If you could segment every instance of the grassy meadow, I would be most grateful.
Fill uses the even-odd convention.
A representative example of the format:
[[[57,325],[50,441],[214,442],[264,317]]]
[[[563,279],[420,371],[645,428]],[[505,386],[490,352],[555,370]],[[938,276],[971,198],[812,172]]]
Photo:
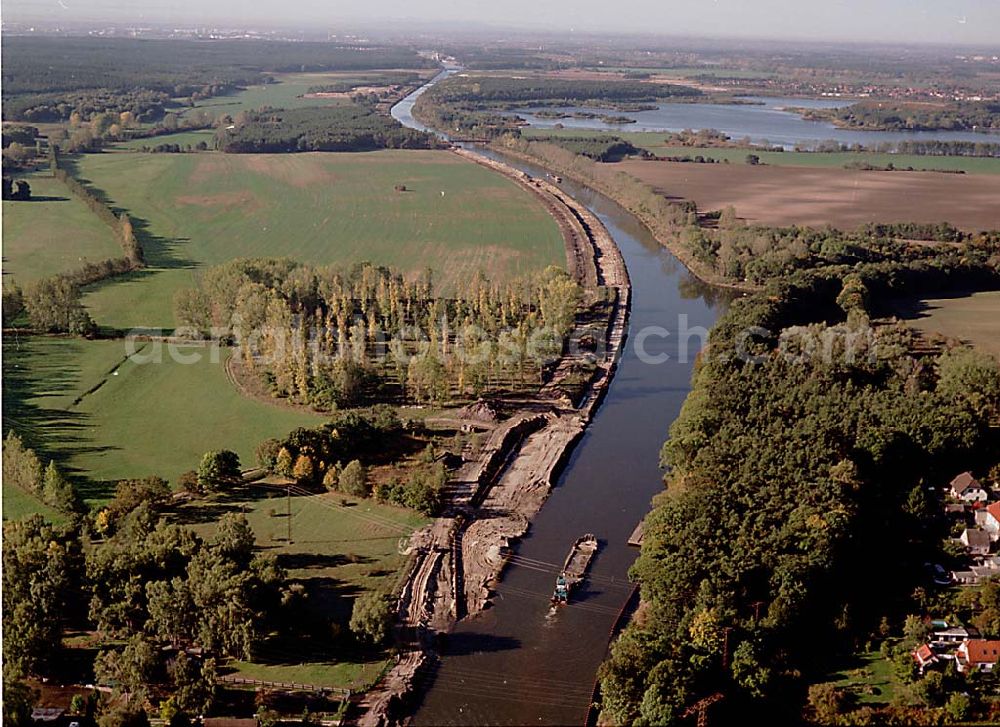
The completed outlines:
[[[666,133],[649,132],[606,131],[583,129],[549,129],[525,128],[520,131],[527,138],[542,136],[563,136],[572,137],[606,135],[616,136],[628,141],[638,148],[647,150],[659,156],[701,156],[737,164],[744,164],[748,153],[756,154],[764,164],[778,166],[795,166],[825,168],[841,168],[850,163],[865,163],[882,167],[892,164],[898,168],[912,167],[918,169],[953,171],[963,171],[968,174],[1000,174],[1000,158],[920,156],[916,155],[845,152],[759,152],[736,148],[700,148],[672,145],[665,140]]]
[[[196,101],[194,108],[203,109],[216,116],[226,114],[233,116],[241,111],[257,110],[265,106],[287,109],[320,105],[334,105],[347,100],[328,97],[305,97],[309,88],[343,82],[360,82],[367,83],[378,78],[380,71],[354,71],[291,73],[274,74],[275,83],[250,86],[233,94]],[[429,78],[437,72],[433,69],[405,71]]]
[[[81,495],[92,503],[108,499],[114,490],[109,480],[159,475],[175,483],[181,472],[196,468],[204,451],[223,448],[235,450],[248,467],[254,464],[254,447],[265,438],[282,435],[299,426],[315,426],[324,420],[319,416],[245,398],[228,382],[222,361],[228,352],[219,350],[219,363],[211,363],[211,349],[199,347],[177,348],[178,357],[200,354],[200,361],[187,364],[174,360],[164,345],[161,362],[155,362],[157,343],[136,344],[140,355],[154,359],[148,364],[126,359],[125,341],[91,341],[63,338],[34,338],[15,340],[6,339],[3,348],[3,414],[5,429],[13,428],[46,460],[53,457],[76,478]],[[23,510],[27,505],[13,493],[10,507]]]
[[[1000,357],[1000,291],[975,292],[969,296],[898,302],[896,313],[908,321],[910,325],[926,333],[937,333],[956,338]]]
[[[253,528],[260,551],[276,555],[279,565],[288,570],[290,581],[302,583],[308,591],[310,605],[343,624],[348,622],[355,597],[364,591],[392,592],[408,557],[402,553],[406,535],[430,521],[413,511],[333,493],[285,498],[284,488],[254,483],[231,494],[197,501],[178,509],[177,516],[204,536],[210,536],[217,526],[217,518],[225,511],[243,511]],[[358,650],[346,640],[339,642],[331,635],[312,643],[267,642],[260,647],[254,662],[237,662],[231,665],[244,677],[275,681],[284,681],[356,689],[373,683],[387,663],[388,653],[370,649]],[[287,542],[288,520],[285,512],[290,502],[292,541]]]
[[[124,329],[139,326],[173,328],[173,296],[178,289],[193,286],[199,270],[241,256],[287,256],[307,263],[351,263],[363,261],[391,265],[413,275],[431,266],[440,287],[453,290],[480,269],[493,279],[513,278],[566,260],[557,225],[531,195],[497,174],[449,153],[438,151],[382,151],[369,153],[322,153],[266,155],[100,153],[78,159],[79,174],[107,195],[112,205],[129,211],[144,244],[149,269],[102,284],[84,299],[97,323]],[[406,192],[393,191],[398,183],[406,186]]]
[[[2,482],[2,506],[0,510],[3,520],[18,520],[36,514],[40,514],[49,522],[62,523],[65,519],[65,515],[47,505],[34,496],[11,483]]]
[[[110,227],[103,222],[79,200],[72,196],[64,184],[43,172],[25,176],[31,186],[33,199],[29,201],[2,201],[3,258],[3,281],[12,279],[22,285],[30,281],[79,268],[86,262],[93,262],[122,256],[122,251]]]

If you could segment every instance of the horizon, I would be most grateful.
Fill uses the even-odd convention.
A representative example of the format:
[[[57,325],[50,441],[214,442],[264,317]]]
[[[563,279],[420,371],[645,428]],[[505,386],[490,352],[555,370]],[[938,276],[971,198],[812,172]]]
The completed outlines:
[[[43,7],[35,0],[7,0],[2,4],[5,30],[12,24],[58,26],[104,23],[125,26],[222,26],[230,29],[285,30],[338,33],[365,31],[457,34],[466,33],[625,37],[756,42],[770,41],[862,45],[875,42],[895,46],[982,46],[1000,50],[996,40],[1000,27],[1000,3],[993,0],[960,0],[952,9],[921,0],[877,0],[873,3],[851,0],[805,6],[785,0],[715,0],[711,4],[696,7],[636,0],[624,0],[614,18],[608,18],[606,8],[595,0],[583,0],[574,11],[573,22],[563,21],[561,4],[513,0],[502,8],[488,7],[477,13],[478,5],[454,10],[437,0],[415,15],[396,0],[347,1],[331,12],[319,6],[319,0],[294,0],[279,11],[269,6],[242,7],[233,0],[220,0],[209,9],[191,0],[176,0],[170,3],[143,3],[144,8],[119,0],[91,0],[83,8],[73,0],[45,0]],[[588,13],[600,21],[587,19]]]

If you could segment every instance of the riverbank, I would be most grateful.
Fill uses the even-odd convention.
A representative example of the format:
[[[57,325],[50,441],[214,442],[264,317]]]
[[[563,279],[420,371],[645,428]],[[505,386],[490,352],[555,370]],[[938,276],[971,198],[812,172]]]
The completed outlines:
[[[502,572],[510,542],[526,534],[532,518],[541,509],[561,468],[598,407],[612,379],[624,340],[632,294],[623,257],[615,242],[595,214],[554,185],[529,176],[504,163],[459,148],[454,153],[489,168],[534,193],[557,220],[566,242],[567,264],[575,279],[584,286],[588,302],[606,296],[602,344],[593,355],[572,344],[548,383],[493,432],[478,452],[461,468],[449,486],[449,502],[445,516],[437,519],[423,535],[412,574],[397,603],[400,657],[381,684],[359,703],[361,714],[356,721],[363,726],[393,724],[403,700],[410,693],[421,670],[433,660],[436,635],[446,633],[459,618],[480,613],[489,601],[492,586]],[[564,396],[560,385],[584,359],[593,366],[593,374],[576,404]],[[571,340],[594,334],[594,317],[579,316]]]
[[[616,202],[640,221],[660,244],[674,255],[692,274],[708,285],[744,292],[755,292],[761,288],[750,283],[733,281],[714,273],[679,242],[677,230],[671,228],[651,210],[622,194],[621,190],[594,176],[585,174],[568,164],[562,164],[551,158],[541,158],[509,144],[493,142],[490,146],[494,151],[528,163],[539,165],[598,192]],[[644,185],[649,193],[655,194],[655,190],[630,175],[622,175],[635,184]],[[575,159],[585,159],[567,151]]]

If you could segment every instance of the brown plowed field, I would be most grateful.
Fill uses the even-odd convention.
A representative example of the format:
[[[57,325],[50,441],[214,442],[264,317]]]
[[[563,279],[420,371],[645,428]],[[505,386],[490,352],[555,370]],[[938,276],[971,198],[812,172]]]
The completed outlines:
[[[702,212],[732,205],[739,216],[752,223],[772,225],[829,225],[850,230],[866,222],[949,222],[964,230],[1000,229],[1000,176],[947,174],[934,172],[883,172],[840,169],[812,169],[792,167],[706,164],[629,160],[615,165],[673,198],[694,200]]]

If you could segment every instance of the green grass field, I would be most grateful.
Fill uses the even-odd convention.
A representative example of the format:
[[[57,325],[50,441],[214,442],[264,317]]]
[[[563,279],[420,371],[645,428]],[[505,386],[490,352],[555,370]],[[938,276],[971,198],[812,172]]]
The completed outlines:
[[[572,137],[606,135],[618,136],[641,148],[660,156],[700,156],[744,164],[748,153],[756,154],[763,163],[778,166],[790,166],[842,168],[849,163],[866,163],[882,167],[892,164],[898,168],[912,167],[916,169],[963,171],[969,174],[1000,174],[1000,158],[917,156],[913,155],[845,152],[824,153],[787,151],[783,152],[758,152],[735,148],[699,148],[669,145],[665,141],[666,134],[655,132],[641,132],[595,131],[584,129],[545,129],[525,128],[520,131],[527,138],[542,136],[565,136]]]
[[[251,86],[234,94],[196,101],[195,108],[203,109],[217,116],[224,114],[233,116],[243,110],[257,110],[264,106],[268,106],[285,109],[319,105],[333,105],[344,102],[344,99],[330,98],[306,98],[305,95],[310,87],[319,86],[341,82],[361,82],[379,76],[379,71],[354,71],[274,74],[276,83]],[[435,70],[421,72],[424,77],[432,76]]]
[[[282,435],[299,426],[316,426],[322,417],[244,398],[228,381],[222,363],[227,351],[220,351],[220,363],[211,363],[207,347],[178,349],[178,355],[201,354],[201,361],[189,364],[175,362],[164,345],[161,363],[127,360],[124,341],[91,341],[56,338],[12,339],[6,336],[3,349],[4,398],[3,413],[5,429],[14,428],[45,459],[54,458],[75,477],[80,493],[90,502],[107,500],[113,488],[106,480],[157,474],[174,482],[182,471],[196,468],[204,451],[223,448],[235,450],[247,466],[254,466],[254,446],[265,438]],[[147,343],[140,353],[154,356],[157,344]]]
[[[26,177],[31,186],[33,201],[6,201],[2,203],[3,257],[3,276],[5,281],[12,279],[22,285],[29,281],[79,268],[87,261],[94,262],[123,255],[122,251],[111,229],[70,193],[63,183],[45,174],[33,174]]]
[[[924,299],[917,301],[905,301],[898,304],[896,312],[914,327],[928,333],[937,333],[956,338],[1000,357],[1000,291],[974,293],[969,296],[940,299]]]
[[[62,523],[65,519],[63,514],[53,509],[22,489],[8,482],[2,482],[2,519],[7,520],[17,520],[37,513],[43,515],[49,522]]]
[[[494,280],[515,277],[566,261],[557,225],[529,193],[491,171],[444,151],[386,151],[369,153],[248,155],[198,154],[101,154],[84,156],[79,162],[80,174],[106,193],[114,205],[128,210],[137,226],[150,267],[129,277],[106,282],[84,299],[97,323],[122,328],[141,326],[173,328],[173,296],[178,289],[194,286],[199,270],[234,258],[249,256],[286,256],[308,263],[349,263],[365,261],[394,266],[411,275],[431,266],[442,289],[451,290],[481,269]],[[405,184],[408,191],[394,192],[395,184]]]
[[[401,551],[406,535],[430,521],[412,511],[333,493],[294,497],[287,501],[281,488],[252,484],[231,495],[195,502],[180,509],[177,514],[181,522],[193,522],[195,530],[208,537],[214,530],[221,511],[244,511],[264,552],[276,555],[279,564],[288,570],[290,581],[302,583],[307,588],[310,605],[341,624],[348,623],[355,596],[364,591],[392,592],[400,577],[400,570],[408,558]],[[261,647],[255,662],[234,663],[238,673],[248,678],[360,689],[372,683],[386,664],[388,656],[383,650],[359,650],[346,639],[324,638],[313,644],[268,642]],[[291,507],[292,542],[287,542],[288,520],[285,514],[289,503]]]

